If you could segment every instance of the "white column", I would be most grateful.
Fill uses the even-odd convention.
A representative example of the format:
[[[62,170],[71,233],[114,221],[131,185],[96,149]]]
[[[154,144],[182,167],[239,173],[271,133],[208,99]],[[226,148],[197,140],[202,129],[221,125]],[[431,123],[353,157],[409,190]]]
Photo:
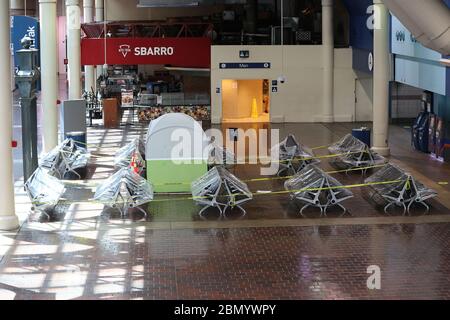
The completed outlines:
[[[95,0],[95,21],[98,22],[102,22],[104,19],[104,0]]]
[[[43,112],[42,128],[44,144],[44,152],[48,152],[58,145],[58,111],[57,107],[58,89],[58,77],[57,72],[58,68],[57,51],[57,21],[56,0],[39,0],[40,10],[40,32],[41,80],[41,97]]]
[[[388,20],[389,16],[389,12],[381,0],[374,0],[374,53],[373,90],[373,150],[384,156],[389,156],[390,150],[388,141],[389,127],[389,92],[390,70],[389,34],[389,25]]]
[[[92,87],[96,92],[95,70],[94,66],[85,66],[85,91],[90,92]],[[84,0],[83,2],[84,12],[83,17],[84,15],[84,22],[86,23],[90,23],[94,21],[94,0]]]
[[[103,22],[104,20],[104,0],[95,0],[95,22]],[[103,65],[98,65],[96,68],[96,78],[97,80],[99,76],[103,74]]]
[[[68,66],[69,100],[81,99],[81,34],[80,13],[79,0],[66,0],[67,33],[67,50]]]
[[[11,0],[10,3],[11,15],[24,15],[25,13],[25,0]]]
[[[334,27],[333,14],[334,16],[333,0],[322,0],[322,34],[323,66],[323,114],[322,121],[325,122],[330,123],[334,121]]]
[[[3,25],[0,28],[0,72],[3,76],[3,79],[0,83],[0,106],[1,110],[0,125],[0,153],[2,156],[2,162],[0,166],[0,230],[12,230],[19,228],[19,222],[15,212],[13,172],[12,141],[12,110],[11,87],[11,79],[9,76],[11,69],[10,64],[11,60],[10,41],[10,12],[9,1],[0,1],[0,23]]]

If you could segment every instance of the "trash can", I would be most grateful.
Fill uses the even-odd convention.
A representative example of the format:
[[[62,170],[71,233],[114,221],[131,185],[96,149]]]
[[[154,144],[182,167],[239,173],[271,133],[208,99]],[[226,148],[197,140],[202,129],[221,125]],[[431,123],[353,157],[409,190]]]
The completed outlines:
[[[357,129],[353,129],[352,132],[353,137],[357,138],[358,139],[370,147],[371,147],[371,129],[364,127]]]
[[[87,142],[86,133],[84,132],[69,132],[65,134],[65,139],[70,139],[74,140],[75,144],[80,147],[88,149],[87,148]]]

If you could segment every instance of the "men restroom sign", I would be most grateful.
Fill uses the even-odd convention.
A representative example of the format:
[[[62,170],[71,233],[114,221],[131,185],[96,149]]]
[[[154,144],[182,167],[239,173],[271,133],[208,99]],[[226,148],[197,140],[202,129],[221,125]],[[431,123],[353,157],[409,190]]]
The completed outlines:
[[[270,69],[271,67],[271,63],[267,62],[264,62],[260,63],[220,63],[219,66],[220,69]]]
[[[239,54],[239,57],[243,59],[247,59],[250,58],[250,51],[248,50],[241,50]]]

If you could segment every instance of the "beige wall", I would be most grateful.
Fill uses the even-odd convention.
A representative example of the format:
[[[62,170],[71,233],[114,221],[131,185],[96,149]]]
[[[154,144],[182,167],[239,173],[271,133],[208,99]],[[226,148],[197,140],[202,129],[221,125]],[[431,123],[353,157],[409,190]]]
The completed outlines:
[[[222,94],[216,94],[216,88],[221,86],[222,79],[263,79],[276,80],[280,75],[284,74],[287,80],[284,84],[278,84],[278,93],[271,93],[271,106],[270,110],[272,122],[319,122],[323,119],[322,114],[322,46],[284,46],[284,59],[282,59],[282,48],[278,46],[259,47],[255,46],[212,46],[211,82],[212,94],[212,119],[214,123],[220,123],[222,119]],[[352,54],[351,49],[335,49],[335,121],[340,122],[355,121],[355,82],[356,76],[352,68]],[[247,69],[243,70],[229,69],[219,69],[219,62],[271,62],[271,69]],[[243,60],[239,58],[239,51],[243,49],[249,50],[251,58]],[[284,67],[281,61],[284,60]]]
[[[222,80],[222,88],[223,98],[222,103],[227,107],[223,109],[223,118],[229,119],[236,118],[238,113],[237,109],[238,103],[238,80]]]
[[[220,12],[223,10],[223,6],[204,6],[196,7],[174,8],[138,8],[137,6],[138,0],[105,0],[106,14],[106,20],[165,20],[172,17],[188,17],[209,15],[214,12]]]

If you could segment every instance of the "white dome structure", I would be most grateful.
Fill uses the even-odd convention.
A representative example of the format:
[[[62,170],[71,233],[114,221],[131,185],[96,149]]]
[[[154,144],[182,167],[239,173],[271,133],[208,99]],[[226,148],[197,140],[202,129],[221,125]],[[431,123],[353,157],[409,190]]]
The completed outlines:
[[[150,123],[147,135],[146,146],[147,178],[153,183],[156,192],[186,192],[190,191],[190,183],[207,172],[208,149],[208,139],[200,124],[190,116],[180,113],[172,113],[164,115]]]

